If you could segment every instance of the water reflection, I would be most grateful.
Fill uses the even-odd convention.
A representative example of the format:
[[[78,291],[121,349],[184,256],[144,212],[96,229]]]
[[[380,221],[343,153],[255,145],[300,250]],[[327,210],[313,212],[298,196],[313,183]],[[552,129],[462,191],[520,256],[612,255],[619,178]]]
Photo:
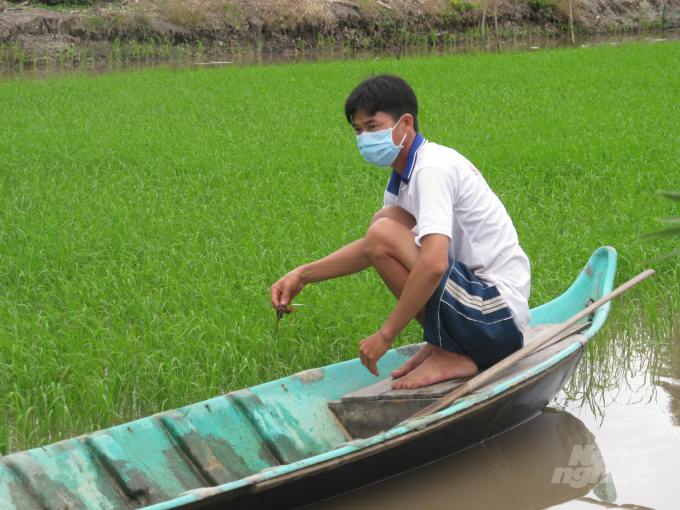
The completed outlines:
[[[362,50],[326,46],[299,51],[290,51],[279,54],[270,54],[255,52],[234,55],[206,54],[201,61],[192,61],[189,49],[186,54],[163,53],[162,57],[156,56],[149,59],[123,59],[73,64],[54,62],[47,68],[36,68],[37,64],[25,63],[22,69],[0,69],[0,80],[17,79],[43,80],[50,76],[97,75],[119,72],[133,72],[146,69],[187,69],[198,70],[212,67],[276,65],[290,63],[306,63],[339,60],[376,60],[396,57],[399,51],[396,47]],[[586,48],[592,46],[632,43],[657,44],[680,40],[680,31],[666,31],[662,33],[647,32],[632,34],[582,35],[573,46],[567,37],[548,37],[529,34],[507,36],[498,46],[493,40],[484,41],[459,33],[456,41],[405,47],[403,55],[406,59],[430,55],[473,54],[491,52],[537,51],[562,47]]]
[[[589,413],[599,418],[599,423],[603,423],[608,407],[614,405],[645,405],[667,401],[667,411],[674,425],[680,424],[680,351],[680,328],[671,328],[665,332],[656,331],[643,325],[617,325],[616,318],[605,329],[591,341],[589,348],[563,392],[554,404],[560,409],[576,409],[589,408]]]
[[[680,332],[678,325],[652,328],[647,325],[631,324],[623,316],[614,316],[600,334],[594,339],[570,382],[552,405],[569,412],[584,422],[595,435],[617,489],[616,504],[638,508],[677,508],[675,490],[680,454]],[[558,506],[563,510],[594,508],[585,499]]]
[[[675,426],[680,426],[680,340],[669,344],[666,348],[666,352],[664,357],[656,384],[668,394],[668,411]]]
[[[541,415],[523,425],[461,453],[412,472],[380,483],[366,489],[310,507],[319,510],[359,508],[388,508],[392,510],[422,508],[430,510],[441,509],[535,509],[547,507],[587,495],[605,478],[606,466],[593,435],[582,422],[569,413],[547,408]],[[606,499],[606,490],[614,491],[605,484],[597,490]]]

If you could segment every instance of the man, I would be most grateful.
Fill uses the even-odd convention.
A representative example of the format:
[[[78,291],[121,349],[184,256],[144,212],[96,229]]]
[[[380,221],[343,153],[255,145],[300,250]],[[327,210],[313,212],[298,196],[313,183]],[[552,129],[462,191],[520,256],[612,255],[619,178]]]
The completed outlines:
[[[515,228],[503,205],[474,166],[456,151],[427,141],[419,133],[417,120],[418,106],[415,94],[406,81],[394,75],[382,75],[367,79],[354,89],[345,103],[345,116],[356,131],[359,150],[369,164],[393,169],[384,196],[384,207],[374,215],[365,237],[350,244],[322,259],[299,267],[284,276],[270,288],[273,307],[283,306],[287,313],[291,312],[290,303],[306,284],[353,274],[372,266],[399,301],[380,331],[360,342],[359,354],[362,364],[378,377],[377,362],[390,348],[397,335],[415,318],[423,325],[426,345],[400,368],[392,372],[394,388],[417,388],[450,379],[470,376],[523,347],[523,332],[529,320],[530,262],[520,246]]]

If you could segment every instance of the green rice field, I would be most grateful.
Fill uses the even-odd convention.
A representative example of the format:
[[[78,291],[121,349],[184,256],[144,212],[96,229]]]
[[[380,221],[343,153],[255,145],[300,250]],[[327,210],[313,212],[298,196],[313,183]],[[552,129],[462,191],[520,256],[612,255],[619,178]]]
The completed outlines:
[[[344,61],[279,66],[123,73],[100,76],[0,82],[0,453],[4,454],[95,430],[307,369],[356,357],[359,341],[379,329],[395,302],[373,270],[305,288],[296,302],[306,305],[281,321],[279,341],[268,288],[285,272],[362,237],[372,215],[380,206],[390,171],[367,165],[359,154],[353,132],[343,116],[344,99],[359,81],[375,73],[392,72],[410,81],[420,99],[420,130],[427,139],[455,148],[473,162],[506,205],[533,266],[532,307],[561,294],[576,277],[592,252],[601,245],[613,245],[620,254],[617,284],[627,280],[649,265],[645,262],[677,247],[677,239],[645,244],[636,236],[663,226],[652,218],[679,214],[673,203],[653,194],[658,190],[680,190],[680,42],[501,54]],[[616,307],[619,317],[642,316],[669,322],[678,309],[680,258],[653,264],[658,276]],[[401,344],[420,341],[420,328],[413,324],[398,337]]]

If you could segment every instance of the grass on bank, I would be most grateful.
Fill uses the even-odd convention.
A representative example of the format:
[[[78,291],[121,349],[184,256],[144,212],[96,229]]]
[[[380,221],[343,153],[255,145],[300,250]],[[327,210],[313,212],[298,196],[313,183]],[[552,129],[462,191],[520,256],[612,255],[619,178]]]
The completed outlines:
[[[395,303],[373,271],[305,288],[297,301],[308,305],[282,321],[280,342],[275,346],[275,316],[269,305],[268,287],[287,270],[322,256],[363,235],[372,214],[380,207],[389,172],[363,163],[342,112],[343,99],[360,80],[378,71],[398,73],[413,85],[420,99],[420,129],[427,139],[456,148],[480,169],[513,217],[521,243],[533,263],[532,307],[560,294],[571,284],[595,248],[610,244],[619,250],[618,283],[637,275],[646,261],[673,248],[671,240],[645,245],[635,236],[657,226],[652,218],[676,215],[672,203],[653,196],[657,189],[680,189],[680,92],[676,80],[680,43],[527,53],[221,69],[151,72],[0,84],[0,202],[0,452],[14,451],[108,426],[306,369],[356,357],[358,341],[378,330]],[[678,258],[659,263],[657,276],[637,294],[635,311],[651,316],[678,305]],[[420,329],[412,325],[398,338],[400,343],[420,341]]]

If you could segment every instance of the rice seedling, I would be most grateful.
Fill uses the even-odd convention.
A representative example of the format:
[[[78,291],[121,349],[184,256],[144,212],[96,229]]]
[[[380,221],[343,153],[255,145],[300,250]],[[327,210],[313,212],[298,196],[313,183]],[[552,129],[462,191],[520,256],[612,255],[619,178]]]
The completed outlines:
[[[141,58],[145,61],[148,66],[149,63],[150,53],[148,45],[146,41],[145,41],[140,44],[140,48]]]
[[[23,64],[25,56],[24,49],[20,46],[18,41],[14,41],[12,44],[12,61],[15,63],[19,63],[20,70],[23,70]],[[9,66],[9,59],[8,64]]]
[[[676,217],[655,218],[656,221],[669,224],[673,224],[674,225],[663,229],[641,235],[640,237],[649,241],[654,241],[671,237],[680,237],[680,216],[674,216]],[[655,258],[650,262],[657,262],[680,255],[680,249],[675,249],[675,250]],[[657,194],[674,201],[680,201],[680,193],[676,192],[669,192],[657,191]]]
[[[140,44],[138,44],[136,40],[130,40],[129,44],[132,56],[135,58],[137,65],[141,64],[140,63],[141,57],[141,53],[142,49]]]
[[[162,50],[161,49],[163,56],[167,59],[172,59],[171,50],[172,46],[172,42],[169,37],[163,39],[161,44]],[[217,54],[217,41],[215,41],[215,54]]]
[[[118,65],[122,64],[121,63],[121,57],[120,38],[118,37],[114,40],[113,44],[115,60]]]
[[[392,72],[411,82],[420,100],[420,128],[426,139],[455,148],[475,163],[512,216],[521,244],[532,262],[532,308],[564,292],[596,247],[609,244],[619,250],[618,282],[628,280],[652,259],[678,248],[672,238],[642,244],[637,235],[657,228],[653,218],[677,215],[672,202],[652,196],[657,189],[680,189],[677,161],[680,117],[672,106],[680,103],[675,64],[680,57],[680,43],[623,45],[523,53],[486,53],[475,55],[208,69],[202,72],[159,70],[57,78],[44,82],[0,82],[3,119],[0,128],[0,296],[0,453],[6,453],[98,429],[303,370],[356,357],[358,342],[381,326],[395,304],[374,270],[304,288],[296,302],[312,305],[282,325],[277,343],[268,289],[283,273],[363,236],[373,213],[380,207],[389,171],[366,165],[357,150],[354,135],[341,113],[345,97],[360,80],[373,73]],[[666,325],[680,304],[680,258],[654,262],[657,275],[627,300],[624,313]],[[421,341],[421,328],[411,324],[399,337],[397,345]]]
[[[144,55],[146,63],[149,64],[150,60],[155,59],[156,48],[155,50],[156,43],[154,39],[150,39],[144,42]],[[203,43],[199,41],[199,47],[201,54],[201,58],[204,51],[205,47]]]
[[[16,53],[16,57],[18,61],[20,71],[23,71],[23,67],[25,56],[25,51],[21,47]]]

